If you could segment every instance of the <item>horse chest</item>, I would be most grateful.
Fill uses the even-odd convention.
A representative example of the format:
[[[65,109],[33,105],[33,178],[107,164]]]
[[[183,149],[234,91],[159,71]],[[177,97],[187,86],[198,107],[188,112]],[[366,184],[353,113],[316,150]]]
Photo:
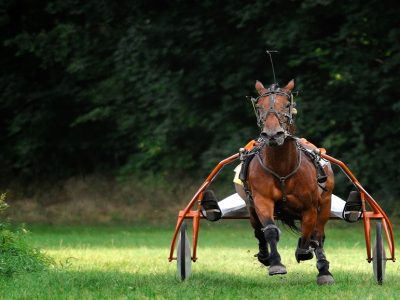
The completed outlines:
[[[255,196],[261,198],[260,200],[263,201],[276,203],[283,202],[279,204],[286,209],[294,212],[298,212],[309,208],[310,206],[315,205],[318,200],[318,196],[317,189],[310,189],[310,186],[298,184],[296,180],[288,180],[284,187],[276,179],[271,176],[262,176],[253,181],[253,192]]]

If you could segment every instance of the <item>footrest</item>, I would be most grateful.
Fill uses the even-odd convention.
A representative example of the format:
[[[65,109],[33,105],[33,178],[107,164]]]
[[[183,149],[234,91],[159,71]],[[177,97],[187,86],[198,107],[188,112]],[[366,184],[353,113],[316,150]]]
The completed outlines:
[[[343,219],[348,222],[352,223],[357,221],[361,218],[362,214],[361,209],[362,211],[362,205],[360,193],[357,191],[351,191],[348,198],[343,210]]]
[[[221,210],[218,205],[218,201],[214,193],[210,190],[206,190],[203,195],[203,198],[201,202],[201,210],[200,210],[203,217],[210,221],[216,221],[220,219],[222,215]]]

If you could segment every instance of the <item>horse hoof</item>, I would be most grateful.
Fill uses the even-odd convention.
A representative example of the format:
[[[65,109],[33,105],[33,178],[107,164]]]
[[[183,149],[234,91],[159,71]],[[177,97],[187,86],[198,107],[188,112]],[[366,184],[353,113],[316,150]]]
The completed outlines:
[[[335,283],[334,279],[332,275],[322,275],[317,277],[317,284],[320,285],[330,285]]]
[[[286,267],[284,265],[280,264],[278,265],[274,265],[269,267],[269,274],[270,276],[277,275],[282,275],[287,273]]]

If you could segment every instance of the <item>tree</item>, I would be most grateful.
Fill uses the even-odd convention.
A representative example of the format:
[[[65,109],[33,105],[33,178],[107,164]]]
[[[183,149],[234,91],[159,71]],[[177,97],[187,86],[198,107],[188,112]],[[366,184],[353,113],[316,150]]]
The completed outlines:
[[[395,181],[400,175],[393,161],[397,158],[399,121],[397,116],[400,106],[397,70],[399,66],[399,3],[390,1],[354,1],[350,2],[323,0],[282,2],[278,1],[203,1],[194,5],[185,1],[117,1],[42,1],[36,2],[9,0],[0,10],[0,33],[4,42],[0,48],[0,60],[3,72],[0,77],[1,152],[4,174],[24,176],[25,180],[63,178],[76,174],[110,170],[122,173],[205,171],[222,158],[235,151],[258,133],[250,103],[246,103],[245,96],[253,93],[256,78],[267,84],[273,80],[265,49],[276,49],[280,51],[274,58],[278,81],[283,85],[292,78],[296,79],[298,91],[299,133],[344,161],[361,177],[369,189],[398,195],[400,190]]]

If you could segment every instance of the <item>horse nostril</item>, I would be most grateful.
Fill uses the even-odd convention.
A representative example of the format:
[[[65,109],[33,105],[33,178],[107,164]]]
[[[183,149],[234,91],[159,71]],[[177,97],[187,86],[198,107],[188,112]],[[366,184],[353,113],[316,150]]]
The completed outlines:
[[[260,134],[260,137],[265,140],[273,140],[282,139],[280,138],[284,137],[285,132],[283,131],[278,131],[275,133],[267,133],[266,131],[262,131]]]
[[[275,136],[277,138],[278,138],[284,135],[284,131],[278,131]]]

